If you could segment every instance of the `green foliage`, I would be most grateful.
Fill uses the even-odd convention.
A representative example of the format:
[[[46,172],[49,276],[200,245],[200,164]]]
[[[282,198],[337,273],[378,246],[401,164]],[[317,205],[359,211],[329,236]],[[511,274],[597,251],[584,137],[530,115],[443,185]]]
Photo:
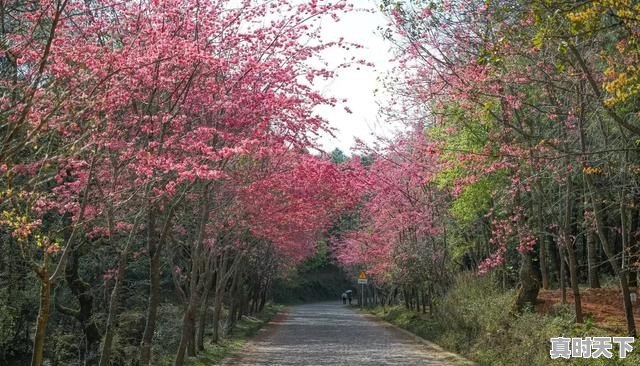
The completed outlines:
[[[242,349],[246,343],[248,339],[272,319],[274,318],[276,314],[282,310],[282,306],[272,304],[268,304],[262,312],[255,317],[244,317],[237,323],[236,327],[230,337],[215,345],[207,344],[204,352],[193,359],[189,360],[188,366],[209,366],[218,364],[227,356]],[[170,360],[166,360],[160,365],[171,365]]]
[[[320,268],[329,264],[329,260],[327,244],[323,241],[319,241],[317,245],[316,254],[308,259],[303,263],[301,267],[303,271],[307,271],[315,269]]]
[[[498,184],[496,180],[486,177],[466,186],[459,197],[452,203],[451,212],[461,225],[465,225],[476,219],[480,213],[482,213],[489,209],[491,204],[492,199],[491,194]]]
[[[351,287],[351,283],[347,278],[341,268],[331,263],[326,263],[320,267],[306,268],[303,267],[286,279],[279,279],[274,285],[272,292],[272,297],[276,303],[291,304],[319,301],[335,300],[339,299],[342,292]]]
[[[81,344],[77,334],[66,334],[60,331],[56,331],[51,337],[51,357],[53,365],[70,365],[77,361],[80,350],[79,348]]]
[[[336,148],[330,153],[331,155],[331,160],[333,163],[340,164],[345,162],[349,159],[348,158],[344,153],[343,151],[338,148]]]
[[[500,366],[561,365],[637,365],[640,360],[640,354],[631,352],[626,359],[581,359],[575,358],[568,361],[551,360],[549,356],[550,338],[559,336],[572,337],[599,336],[613,336],[611,332],[595,328],[590,320],[581,325],[575,325],[575,317],[570,308],[566,306],[557,307],[549,314],[526,312],[522,314],[514,314],[509,311],[514,295],[513,291],[502,292],[492,276],[479,277],[469,274],[463,274],[457,280],[454,286],[436,306],[433,316],[415,313],[401,306],[393,307],[386,312],[381,308],[374,309],[373,313],[396,325],[433,342],[452,352],[458,352],[482,365]]]
[[[6,259],[0,259],[0,270],[7,269],[6,273],[0,273],[0,365],[9,360],[16,360],[30,357],[30,344],[31,324],[36,319],[37,309],[34,305],[38,303],[38,289],[34,281],[34,275],[30,272],[23,272],[24,268],[13,268],[19,266],[23,263],[15,263],[2,262]],[[5,249],[1,244],[0,249]],[[7,252],[2,252],[7,256]]]
[[[156,331],[154,335],[153,346],[153,355],[155,360],[159,360],[173,357],[176,349],[177,349],[180,341],[180,330],[182,326],[182,315],[183,307],[170,304],[163,304],[158,311],[158,318],[163,320],[158,322]]]
[[[22,298],[17,298],[6,288],[0,288],[0,360],[14,356],[15,353],[26,352],[28,347],[19,347],[14,336],[20,332],[20,326],[19,322],[21,317]]]

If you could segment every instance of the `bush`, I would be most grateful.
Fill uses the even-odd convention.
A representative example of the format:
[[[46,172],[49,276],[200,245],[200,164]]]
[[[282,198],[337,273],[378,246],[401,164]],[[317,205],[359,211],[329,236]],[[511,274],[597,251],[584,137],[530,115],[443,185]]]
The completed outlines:
[[[183,307],[181,306],[170,304],[162,304],[158,310],[158,315],[154,337],[153,348],[153,357],[156,363],[165,358],[174,356],[179,345],[181,336]]]
[[[65,334],[61,332],[55,332],[50,338],[49,345],[49,349],[52,366],[65,365],[79,365],[79,360],[80,350],[79,348],[80,340],[78,336],[73,334]]]
[[[31,353],[31,339],[29,338],[31,325],[35,320],[38,308],[32,305],[37,304],[38,300],[37,296],[38,292],[37,287],[31,286],[18,289],[12,286],[4,287],[0,286],[0,364],[29,364]]]
[[[521,314],[511,313],[515,291],[502,291],[497,283],[490,276],[480,277],[469,274],[465,274],[458,277],[454,285],[442,300],[437,302],[432,317],[411,312],[400,306],[392,308],[385,314],[380,308],[373,311],[388,321],[436,343],[446,349],[460,354],[483,365],[527,365],[640,365],[640,351],[630,353],[626,359],[591,359],[551,360],[549,356],[550,338],[559,336],[574,337],[597,336],[601,335],[612,336],[611,332],[595,328],[593,322],[587,321],[582,325],[575,325],[575,315],[568,306],[559,306],[550,314],[540,314],[529,311]]]

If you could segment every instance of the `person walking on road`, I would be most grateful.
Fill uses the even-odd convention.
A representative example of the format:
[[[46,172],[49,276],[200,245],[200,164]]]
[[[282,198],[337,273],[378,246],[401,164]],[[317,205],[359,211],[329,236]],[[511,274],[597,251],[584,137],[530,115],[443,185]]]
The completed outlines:
[[[343,304],[346,304],[347,300],[347,295],[344,291],[341,296],[342,298]]]
[[[352,303],[352,291],[350,290],[346,292],[347,294],[348,302],[350,306]]]

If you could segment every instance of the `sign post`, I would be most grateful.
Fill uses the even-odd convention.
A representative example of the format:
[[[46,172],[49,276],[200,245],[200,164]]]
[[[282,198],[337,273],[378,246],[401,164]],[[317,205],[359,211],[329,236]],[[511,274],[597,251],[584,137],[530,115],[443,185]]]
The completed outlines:
[[[361,310],[363,308],[364,300],[364,285],[368,284],[368,279],[366,273],[362,270],[359,274],[358,278],[358,282],[361,286],[361,292],[360,306]]]

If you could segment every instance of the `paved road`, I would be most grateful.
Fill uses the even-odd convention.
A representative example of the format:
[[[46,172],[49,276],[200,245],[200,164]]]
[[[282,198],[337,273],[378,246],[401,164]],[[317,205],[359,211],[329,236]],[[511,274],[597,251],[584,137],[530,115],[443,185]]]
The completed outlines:
[[[439,347],[427,342],[422,342],[415,337],[370,316],[360,314],[340,304],[321,303],[292,307],[284,314],[278,316],[255,337],[242,352],[230,358],[224,365],[243,366],[274,365],[370,365],[458,365],[471,364],[453,354],[442,351]]]

